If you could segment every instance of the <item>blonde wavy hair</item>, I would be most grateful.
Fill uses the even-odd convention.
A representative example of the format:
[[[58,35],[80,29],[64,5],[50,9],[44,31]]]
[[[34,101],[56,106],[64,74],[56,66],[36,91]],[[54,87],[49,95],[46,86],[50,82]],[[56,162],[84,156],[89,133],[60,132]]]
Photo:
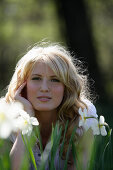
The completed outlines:
[[[45,62],[54,72],[58,78],[65,86],[65,90],[63,99],[59,107],[58,108],[58,119],[62,127],[64,132],[66,122],[68,119],[68,127],[67,129],[65,142],[63,156],[65,157],[67,150],[70,138],[72,134],[72,132],[75,126],[78,126],[79,115],[78,111],[79,107],[83,107],[81,108],[87,107],[85,103],[83,102],[83,98],[87,98],[89,95],[87,80],[87,76],[83,76],[83,71],[80,66],[82,63],[77,60],[72,56],[71,56],[70,52],[60,45],[56,44],[42,45],[44,44],[40,45],[36,45],[24,55],[18,62],[16,66],[14,74],[10,83],[8,87],[8,91],[5,97],[6,101],[10,102],[14,100],[14,96],[16,91],[22,83],[26,81],[34,66],[36,62],[41,61]],[[76,142],[77,138],[77,134],[75,134],[75,137],[74,139]],[[62,134],[62,140],[63,138],[63,132]]]

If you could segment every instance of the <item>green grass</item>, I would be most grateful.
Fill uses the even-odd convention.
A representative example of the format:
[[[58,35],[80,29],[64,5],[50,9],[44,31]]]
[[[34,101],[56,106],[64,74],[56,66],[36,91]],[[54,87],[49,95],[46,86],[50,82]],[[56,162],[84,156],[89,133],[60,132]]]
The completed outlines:
[[[95,136],[91,148],[92,148],[90,157],[89,162],[87,162],[86,170],[109,170],[113,169],[112,158],[113,158],[112,149],[112,138],[111,131],[108,131],[108,135],[104,137],[99,135],[100,136]],[[90,136],[88,135],[87,134],[81,143],[82,143],[81,149],[77,149],[73,140],[76,131],[76,127],[73,131],[71,136],[70,139],[68,148],[64,165],[64,170],[67,170],[67,164],[69,152],[69,151],[72,146],[72,154],[74,159],[74,163],[77,168],[77,170],[82,170],[84,166],[82,161],[79,162],[78,157],[85,158],[86,155],[82,151],[86,145],[86,150],[88,150],[89,143],[87,142],[90,142]],[[28,159],[26,159],[26,155],[22,163],[21,170],[27,170],[29,166],[29,162],[32,162],[34,166],[34,169],[37,170],[35,159],[32,150],[32,148],[35,143],[36,139],[36,135],[38,136],[40,140],[40,143],[41,149],[42,147],[40,136],[40,133],[38,128],[35,128],[30,138],[29,138],[26,136],[23,137],[23,140],[28,152],[27,151],[27,155]],[[51,146],[52,146],[50,155],[48,159],[49,165],[49,169],[51,170],[55,169],[54,160],[60,143],[62,131],[62,128],[58,126],[58,124],[56,124],[56,126],[52,128],[51,142]],[[9,156],[9,146],[8,144],[6,148],[5,142],[6,144],[7,140],[0,140],[0,168],[3,168],[0,170],[6,170],[4,169],[10,170],[11,168],[11,166]],[[68,123],[67,121],[65,128],[63,140],[61,144],[60,157],[61,158],[62,156],[65,138],[66,131],[67,129]],[[42,161],[39,168],[38,166],[38,170],[43,170],[45,169],[46,161],[42,160]],[[41,150],[41,152],[43,152],[42,148]]]

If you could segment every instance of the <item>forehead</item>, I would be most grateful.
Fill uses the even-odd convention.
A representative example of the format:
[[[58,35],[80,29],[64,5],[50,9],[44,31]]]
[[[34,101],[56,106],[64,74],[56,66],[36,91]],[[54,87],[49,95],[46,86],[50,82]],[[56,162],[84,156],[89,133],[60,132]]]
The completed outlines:
[[[31,75],[34,74],[47,75],[51,75],[49,76],[54,75],[56,74],[53,72],[53,71],[46,63],[42,62],[39,62],[35,63],[35,64],[32,70]]]

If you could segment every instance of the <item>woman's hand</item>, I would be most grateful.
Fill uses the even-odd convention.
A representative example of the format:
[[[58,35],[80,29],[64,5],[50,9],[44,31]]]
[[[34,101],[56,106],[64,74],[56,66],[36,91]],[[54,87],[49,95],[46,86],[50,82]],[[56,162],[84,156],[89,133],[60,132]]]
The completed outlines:
[[[15,95],[14,99],[17,100],[23,104],[24,108],[24,109],[30,116],[34,116],[34,110],[31,103],[25,98],[23,97],[21,93],[22,93],[22,91],[26,84],[26,82],[24,82],[17,90],[15,94]]]

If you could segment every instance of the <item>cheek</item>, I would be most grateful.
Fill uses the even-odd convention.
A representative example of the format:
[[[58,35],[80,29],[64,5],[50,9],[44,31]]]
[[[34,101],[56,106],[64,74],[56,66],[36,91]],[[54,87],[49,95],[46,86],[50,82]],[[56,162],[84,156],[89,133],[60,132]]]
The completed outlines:
[[[60,87],[58,87],[54,89],[55,93],[54,94],[56,97],[56,99],[62,100],[64,95],[64,87],[62,86]]]
[[[28,83],[27,86],[27,94],[28,98],[32,98],[30,97],[35,93],[36,95],[36,86],[34,84],[30,83]]]

